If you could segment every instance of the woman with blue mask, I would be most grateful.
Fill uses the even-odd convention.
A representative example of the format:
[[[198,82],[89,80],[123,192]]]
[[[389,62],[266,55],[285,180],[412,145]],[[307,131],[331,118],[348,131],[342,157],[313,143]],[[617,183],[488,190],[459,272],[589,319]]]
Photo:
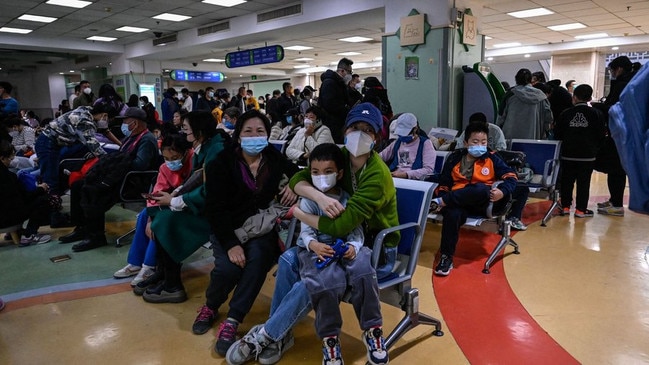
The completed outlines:
[[[435,275],[448,276],[453,266],[453,258],[458,240],[460,227],[465,223],[469,215],[484,216],[489,202],[494,202],[493,213],[501,212],[509,199],[502,199],[509,196],[515,191],[517,183],[517,174],[508,165],[487,147],[489,130],[486,124],[482,122],[473,122],[468,124],[464,132],[466,148],[458,149],[448,156],[442,170],[436,192],[437,197],[431,201],[431,211],[440,212],[443,216],[441,239],[441,257],[435,269]],[[496,181],[502,181],[497,187],[493,186]]]
[[[217,159],[206,168],[206,187],[207,197],[205,210],[212,232],[210,239],[213,248],[214,264],[206,294],[206,303],[200,310],[191,330],[196,334],[204,334],[210,330],[217,316],[217,311],[228,300],[228,296],[233,292],[227,311],[219,327],[215,349],[217,353],[224,355],[236,338],[238,325],[242,322],[252,306],[265,280],[267,272],[274,266],[280,253],[277,232],[273,230],[241,242],[235,233],[247,219],[268,208],[277,199],[283,206],[291,206],[298,198],[288,187],[280,185],[298,171],[298,167],[290,162],[274,147],[268,144],[270,122],[268,118],[253,108],[239,117],[235,126],[232,143],[223,150]]]
[[[381,159],[387,163],[393,177],[421,180],[433,174],[436,157],[436,152],[430,139],[419,134],[419,129],[417,119],[413,113],[403,113],[392,123],[396,123],[395,134],[399,137],[380,152]]]

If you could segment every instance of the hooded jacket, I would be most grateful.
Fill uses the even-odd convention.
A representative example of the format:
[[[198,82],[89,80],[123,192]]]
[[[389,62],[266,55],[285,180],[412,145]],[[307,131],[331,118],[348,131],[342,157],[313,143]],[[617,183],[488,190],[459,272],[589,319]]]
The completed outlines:
[[[322,83],[320,88],[318,104],[327,114],[324,123],[331,131],[336,143],[342,143],[342,131],[346,117],[350,109],[348,102],[349,98],[347,85],[345,85],[343,78],[333,70],[328,70],[321,75]]]
[[[553,121],[553,118],[549,102],[545,94],[541,91],[529,85],[518,85],[510,89],[505,95],[501,107],[497,124],[502,128],[504,134],[507,139],[541,139],[545,135],[545,131]]]

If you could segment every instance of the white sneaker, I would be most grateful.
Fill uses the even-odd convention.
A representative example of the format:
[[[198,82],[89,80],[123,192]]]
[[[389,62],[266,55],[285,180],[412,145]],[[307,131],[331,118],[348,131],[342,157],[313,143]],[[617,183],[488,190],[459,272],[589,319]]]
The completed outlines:
[[[125,278],[136,275],[141,271],[141,267],[130,264],[128,264],[123,268],[115,272],[113,276],[117,279],[124,278]]]
[[[139,283],[149,278],[155,272],[154,267],[149,266],[144,264],[142,268],[131,282],[130,284],[133,288],[134,287]]]
[[[21,246],[27,246],[31,244],[40,244],[49,242],[51,240],[51,236],[43,234],[43,235],[38,234],[34,234],[30,236],[21,236],[20,245]]]

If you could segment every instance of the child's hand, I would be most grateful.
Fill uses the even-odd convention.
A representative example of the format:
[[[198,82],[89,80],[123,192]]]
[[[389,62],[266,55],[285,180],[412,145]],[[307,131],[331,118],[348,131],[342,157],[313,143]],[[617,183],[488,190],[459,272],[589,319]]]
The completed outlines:
[[[313,240],[309,245],[309,249],[317,255],[319,260],[323,260],[327,257],[332,257],[335,253],[333,249],[328,245],[324,243]]]
[[[493,202],[498,201],[504,197],[504,194],[500,189],[496,188],[492,188],[490,192],[490,202],[491,200]]]
[[[348,248],[343,257],[344,258],[348,260],[354,260],[356,257],[356,250],[354,246],[350,245],[348,245]]]

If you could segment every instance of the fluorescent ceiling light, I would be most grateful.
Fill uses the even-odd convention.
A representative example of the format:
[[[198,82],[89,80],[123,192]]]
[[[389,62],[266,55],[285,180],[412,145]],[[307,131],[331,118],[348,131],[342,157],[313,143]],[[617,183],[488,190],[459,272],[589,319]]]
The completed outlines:
[[[296,45],[294,46],[284,47],[284,49],[290,50],[301,51],[311,49],[313,49],[313,47],[305,46]]]
[[[493,39],[493,37],[487,36],[485,36],[485,40],[489,40]]]
[[[491,57],[488,57],[487,60],[489,61],[491,61],[495,58]]]
[[[308,65],[297,65],[293,66],[293,68],[298,69],[306,68],[310,68],[312,66]]]
[[[340,41],[356,43],[359,42],[365,42],[373,40],[372,38],[363,37],[359,36],[352,36],[354,37],[349,37],[338,39]]]
[[[187,16],[169,13],[163,13],[153,17],[155,19],[171,21],[173,21],[177,22],[186,20],[191,18],[191,16]]]
[[[495,44],[492,46],[496,48],[501,48],[516,47],[521,46],[521,43],[517,42],[513,42],[509,43],[505,43]]]
[[[616,46],[611,48],[613,50],[617,50],[620,48]]]
[[[33,31],[29,29],[7,27],[0,27],[0,32],[12,33],[23,34],[27,34],[31,32]]]
[[[381,56],[374,58],[374,61],[382,61],[383,57]]]
[[[608,34],[606,33],[594,33],[592,34],[580,35],[573,37],[576,39],[588,39],[603,38],[608,37]]]
[[[203,0],[202,2],[204,3],[221,6],[226,7],[230,7],[238,5],[246,2],[248,0]]]
[[[571,23],[567,24],[557,25],[552,26],[548,26],[547,28],[554,31],[561,31],[577,29],[585,28],[586,27],[584,24],[580,23]]]
[[[75,0],[49,0],[45,2],[51,5],[55,5],[68,7],[79,8],[83,8],[93,3],[89,1]]]
[[[509,15],[518,18],[524,18],[540,16],[553,14],[555,13],[545,8],[536,8],[534,9],[530,9],[521,11],[506,13]]]
[[[54,17],[39,16],[35,15],[24,14],[17,18],[20,20],[33,21],[35,22],[50,23],[58,19]]]
[[[296,61],[311,61],[315,59],[313,58],[306,57],[303,57],[294,59]]]
[[[345,52],[337,53],[337,55],[346,56],[362,55],[361,54],[363,53],[357,52],[349,51],[351,52]]]
[[[139,33],[150,30],[148,28],[144,28],[128,26],[125,26],[118,28],[115,30],[119,31],[137,33]]]
[[[201,61],[206,62],[225,62],[225,59],[211,58],[207,58],[209,59],[204,59]]]
[[[532,56],[529,54],[525,54],[524,56],[525,58],[529,58]]]
[[[93,41],[95,41],[110,42],[116,40],[117,38],[112,37],[96,36],[92,36],[85,39]]]

